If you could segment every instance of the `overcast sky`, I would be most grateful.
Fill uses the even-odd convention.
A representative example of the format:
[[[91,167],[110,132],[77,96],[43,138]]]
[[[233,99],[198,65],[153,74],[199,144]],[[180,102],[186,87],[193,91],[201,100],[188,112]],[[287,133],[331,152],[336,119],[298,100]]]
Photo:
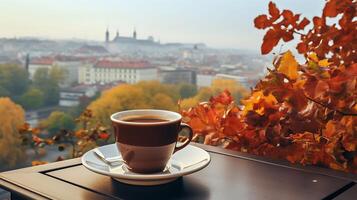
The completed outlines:
[[[131,35],[135,26],[139,38],[146,38],[151,35],[163,42],[203,42],[212,47],[247,49],[255,50],[259,48],[262,39],[263,31],[255,29],[253,25],[254,16],[267,12],[268,1],[262,0],[125,0],[7,0],[0,0],[0,37],[11,37],[34,36],[61,39],[80,38],[100,41],[104,39],[104,32],[108,25],[112,38],[118,28],[121,35]],[[320,14],[324,3],[324,0],[275,0],[279,8],[288,8],[309,17]]]

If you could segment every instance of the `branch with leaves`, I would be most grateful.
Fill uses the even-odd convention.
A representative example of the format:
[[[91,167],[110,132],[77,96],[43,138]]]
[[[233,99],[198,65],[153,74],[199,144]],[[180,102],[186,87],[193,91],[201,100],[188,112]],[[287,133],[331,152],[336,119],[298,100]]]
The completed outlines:
[[[300,19],[300,14],[295,14],[289,10],[280,11],[273,2],[269,2],[269,15],[260,15],[253,21],[258,29],[267,29],[261,48],[262,54],[268,54],[281,40],[287,42],[293,40],[297,34],[300,40],[296,48],[306,59],[305,64],[299,64],[290,50],[277,56],[273,63],[274,67],[256,86],[252,91],[249,97],[242,101],[242,108],[235,104],[229,92],[225,92],[205,103],[200,104],[188,110],[181,110],[184,121],[193,127],[195,138],[202,138],[205,144],[219,146],[248,153],[280,159],[286,159],[293,163],[310,164],[328,167],[338,170],[357,173],[357,66],[355,59],[356,39],[352,36],[357,35],[356,22],[352,20],[356,17],[356,2],[351,0],[328,0],[323,10],[322,16],[313,18],[313,27],[305,33],[303,31],[311,21],[306,18]],[[339,23],[327,25],[327,18],[334,18]]]
[[[78,128],[77,130],[68,130],[62,129],[55,135],[51,138],[41,137],[40,134],[42,130],[35,128],[31,128],[29,124],[25,124],[19,130],[21,137],[24,146],[28,146],[35,150],[36,153],[40,149],[44,149],[45,146],[50,145],[58,145],[58,150],[61,151],[65,150],[66,147],[71,147],[71,152],[70,157],[73,158],[80,156],[87,151],[97,146],[108,143],[110,139],[110,132],[107,127],[97,123],[93,123],[93,115],[91,110],[86,109],[76,120]],[[34,161],[33,165],[43,164],[47,162],[39,161]],[[60,156],[56,161],[63,160]]]

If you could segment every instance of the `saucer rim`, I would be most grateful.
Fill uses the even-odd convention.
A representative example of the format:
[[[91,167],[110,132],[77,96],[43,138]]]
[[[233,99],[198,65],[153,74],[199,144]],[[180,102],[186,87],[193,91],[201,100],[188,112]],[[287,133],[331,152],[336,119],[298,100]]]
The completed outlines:
[[[211,158],[208,152],[203,149],[189,144],[186,148],[193,148],[198,150],[202,152],[206,155],[206,161],[199,164],[195,167],[193,166],[183,170],[169,174],[125,174],[127,175],[113,173],[96,168],[87,163],[86,158],[91,152],[92,154],[94,149],[92,149],[84,154],[81,158],[82,165],[91,171],[104,175],[112,177],[117,179],[132,180],[150,181],[161,180],[177,178],[183,176],[194,173],[208,166],[211,161]],[[101,147],[104,147],[109,145],[105,145]],[[113,144],[108,144],[111,145],[115,145],[115,143]],[[100,148],[100,147],[96,147],[96,148]]]

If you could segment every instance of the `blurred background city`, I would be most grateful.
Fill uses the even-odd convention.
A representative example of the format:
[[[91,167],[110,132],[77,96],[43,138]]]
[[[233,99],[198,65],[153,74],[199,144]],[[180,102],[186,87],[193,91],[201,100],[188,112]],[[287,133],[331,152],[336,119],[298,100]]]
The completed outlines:
[[[52,138],[62,129],[75,130],[79,128],[75,120],[87,108],[93,112],[94,120],[110,128],[109,118],[110,114],[122,110],[138,108],[154,108],[178,111],[178,101],[182,108],[188,108],[202,101],[206,101],[213,95],[227,88],[233,94],[237,103],[265,74],[272,61],[272,56],[261,56],[259,50],[263,34],[253,28],[253,20],[255,16],[265,11],[267,3],[260,0],[248,1],[205,1],[201,0],[197,1],[120,1],[116,0],[98,1],[81,0],[77,1],[31,0],[1,0],[0,28],[0,171],[29,166],[36,160],[50,162],[73,157],[71,148],[53,145],[34,148],[30,145],[25,146],[19,135],[18,127],[27,122],[30,126],[39,128],[41,137]],[[297,1],[276,1],[282,7],[293,7],[297,12],[301,11],[307,16],[313,16],[321,10],[324,1]]]

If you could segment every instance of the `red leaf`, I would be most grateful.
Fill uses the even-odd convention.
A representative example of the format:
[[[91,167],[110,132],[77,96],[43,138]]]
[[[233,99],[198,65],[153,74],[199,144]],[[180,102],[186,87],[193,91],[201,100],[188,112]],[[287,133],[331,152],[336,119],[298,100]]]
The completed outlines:
[[[314,26],[316,27],[320,27],[324,25],[324,20],[322,18],[318,17],[314,17],[313,20]]]
[[[284,18],[286,21],[287,22],[290,24],[296,23],[296,20],[292,11],[288,10],[283,10],[282,14]]]
[[[271,15],[271,19],[274,21],[280,17],[280,12],[278,8],[277,8],[275,3],[271,2],[269,2],[269,14]]]
[[[323,14],[328,17],[336,17],[338,15],[337,6],[337,1],[335,0],[331,0],[327,2],[323,10]]]
[[[301,43],[298,43],[296,48],[300,54],[306,53],[307,51],[307,45],[303,42],[299,42]]]
[[[281,37],[275,29],[269,29],[267,33],[265,35],[263,39],[263,42],[261,48],[261,53],[264,54],[268,54],[278,43]]]
[[[261,15],[257,16],[254,20],[254,24],[256,28],[260,29],[264,29],[270,25],[271,25],[271,23],[268,19],[266,15]]]
[[[298,24],[296,28],[298,29],[296,30],[303,30],[305,27],[306,26],[311,22],[306,18],[304,17],[302,21]]]
[[[294,39],[293,34],[294,33],[290,31],[288,32],[284,32],[282,36],[284,42],[286,42],[290,41]]]
[[[109,134],[105,132],[103,132],[99,134],[98,137],[102,139],[108,139],[109,138]]]

